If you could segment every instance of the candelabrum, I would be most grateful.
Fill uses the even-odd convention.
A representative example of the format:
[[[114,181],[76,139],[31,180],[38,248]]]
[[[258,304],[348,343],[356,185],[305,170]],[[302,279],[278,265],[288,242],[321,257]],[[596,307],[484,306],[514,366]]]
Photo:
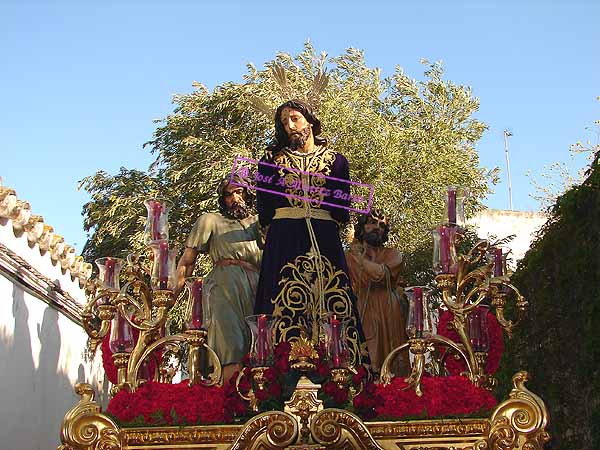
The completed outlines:
[[[340,389],[345,388],[349,388],[352,396],[356,395],[362,391],[363,385],[357,386],[353,386],[352,382],[352,375],[356,374],[357,370],[350,363],[347,330],[349,323],[348,318],[339,316],[336,314],[327,314],[321,319],[320,326],[324,340],[325,355],[331,369],[331,381],[337,385]]]
[[[90,340],[90,349],[94,351],[100,342],[110,333],[109,342],[117,372],[118,381],[111,391],[113,395],[122,389],[135,390],[142,380],[140,369],[148,367],[148,359],[158,350],[175,345],[185,344],[189,347],[188,358],[188,369],[190,384],[215,384],[221,381],[221,365],[216,354],[207,343],[207,329],[210,324],[210,302],[203,292],[201,279],[186,279],[188,304],[186,330],[179,334],[169,335],[166,325],[170,311],[175,303],[174,289],[177,281],[176,270],[177,249],[168,247],[168,203],[155,199],[146,202],[148,213],[145,235],[150,257],[146,258],[131,254],[126,260],[109,257],[97,259],[98,276],[90,281],[86,287],[88,301],[82,312],[82,322]],[[167,372],[155,367],[154,373],[144,375],[144,380],[164,378]],[[201,362],[213,369],[206,378],[202,373]]]
[[[509,336],[526,311],[527,302],[511,283],[506,268],[507,251],[484,240],[479,240],[466,254],[458,251],[459,244],[465,239],[464,218],[464,204],[468,194],[464,189],[449,186],[446,197],[446,221],[431,231],[434,240],[433,267],[436,274],[435,283],[440,293],[442,302],[452,314],[451,328],[458,334],[460,342],[456,343],[442,336],[432,334],[428,316],[428,302],[422,299],[423,292],[420,287],[408,288],[410,308],[407,326],[409,342],[393,350],[383,363],[382,370],[382,381],[388,384],[392,376],[390,368],[391,362],[399,352],[406,349],[415,356],[412,371],[406,382],[420,394],[420,380],[425,367],[426,355],[438,344],[451,348],[444,355],[455,354],[466,363],[468,377],[477,385],[492,388],[496,380],[486,373],[485,369],[489,348],[489,341],[487,325],[487,311],[478,311],[484,305],[492,308],[499,323]],[[515,298],[516,320],[505,318],[505,311],[508,300]]]
[[[466,362],[469,372],[474,372],[471,363],[462,346],[443,336],[437,335],[432,333],[433,328],[428,301],[430,291],[422,286],[413,286],[405,289],[409,303],[409,312],[406,325],[407,334],[409,338],[407,343],[401,345],[388,354],[382,365],[381,372],[381,382],[385,385],[389,384],[393,376],[392,364],[396,357],[403,351],[408,350],[414,359],[409,376],[405,380],[407,384],[406,389],[413,388],[418,396],[422,396],[421,379],[426,367],[427,354],[433,351],[436,345],[447,347],[455,352]]]
[[[457,333],[470,363],[470,376],[476,384],[491,388],[495,383],[494,378],[485,374],[485,365],[489,348],[486,319],[488,313],[479,311],[481,306],[491,307],[499,323],[510,337],[514,328],[523,317],[528,303],[511,283],[506,270],[506,253],[502,248],[492,246],[486,240],[478,241],[467,254],[457,254],[455,263],[450,265],[450,270],[440,270],[435,279],[444,304],[453,315],[451,326]],[[516,317],[513,321],[505,318],[505,308],[508,300],[515,298]],[[455,231],[456,242],[450,241],[450,245],[455,246],[464,235],[462,229],[458,228]]]
[[[255,412],[259,411],[258,400],[255,394],[258,390],[263,390],[267,381],[264,374],[268,368],[272,366],[273,362],[273,325],[276,319],[271,315],[261,314],[246,317],[246,321],[251,332],[252,337],[251,346],[249,354],[249,361],[250,367],[243,367],[236,380],[236,389],[241,398],[249,402],[251,409]],[[251,385],[247,394],[240,389],[240,383],[243,377],[250,370]]]
[[[306,330],[302,331],[299,337],[291,341],[288,359],[290,368],[301,373],[301,383],[305,389],[309,385],[318,389],[320,386],[312,384],[306,376],[317,369],[316,363],[322,355],[327,362],[331,370],[331,381],[341,388],[350,388],[351,395],[357,395],[363,388],[362,384],[357,387],[352,385],[352,375],[357,374],[357,370],[350,365],[346,331],[347,319],[333,314],[326,314],[319,322],[319,334],[322,338],[321,342],[315,342],[307,337]],[[242,368],[236,380],[236,389],[241,398],[249,402],[251,409],[255,412],[259,412],[259,402],[256,395],[258,391],[265,389],[267,381],[264,373],[274,364],[273,328],[276,318],[270,315],[262,314],[246,317],[246,321],[252,334],[252,340],[247,367]],[[241,388],[241,381],[249,375],[250,383]],[[318,349],[324,350],[324,354],[320,355]]]

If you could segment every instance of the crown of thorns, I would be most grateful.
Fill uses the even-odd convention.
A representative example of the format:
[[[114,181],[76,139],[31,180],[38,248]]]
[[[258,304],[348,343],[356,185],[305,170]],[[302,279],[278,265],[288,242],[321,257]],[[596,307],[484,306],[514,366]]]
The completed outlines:
[[[308,105],[312,110],[317,111],[321,104],[322,96],[329,82],[329,76],[321,66],[314,76],[309,88],[306,92],[299,92],[293,89],[288,81],[286,69],[279,64],[273,64],[267,71],[268,76],[276,84],[276,98],[272,99],[267,103],[262,99],[256,96],[250,96],[250,104],[256,111],[261,113],[271,120],[274,117],[278,106],[291,99],[296,99],[301,101]],[[275,105],[272,104],[274,99]]]

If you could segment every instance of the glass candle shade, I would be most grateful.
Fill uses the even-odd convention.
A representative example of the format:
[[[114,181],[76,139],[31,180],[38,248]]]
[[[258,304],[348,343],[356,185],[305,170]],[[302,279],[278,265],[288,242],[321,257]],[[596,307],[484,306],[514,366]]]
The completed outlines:
[[[138,371],[137,376],[138,380],[152,381],[154,377],[154,373],[153,375],[151,368],[152,369],[151,365],[152,365],[148,359],[152,357],[148,357],[142,362]]]
[[[466,199],[469,197],[469,189],[457,186],[448,186],[445,195],[445,218],[444,222],[447,224],[452,225],[464,226],[466,222],[465,220],[464,207]]]
[[[208,329],[210,326],[211,318],[211,314],[209,298],[211,281],[207,281],[205,286],[202,278],[190,277],[185,280],[189,293],[189,299],[190,299],[186,316],[186,328],[191,330]]]
[[[456,252],[456,227],[445,225],[440,225],[431,231],[433,240],[433,269],[436,274],[456,274],[458,267],[458,260]]]
[[[349,350],[347,340],[347,333],[348,319],[335,314],[330,314],[321,321],[321,328],[325,337],[325,346],[327,357],[332,368],[343,368],[348,366],[349,360]]]
[[[246,317],[245,319],[250,329],[252,336],[252,340],[250,352],[250,364],[254,367],[260,367],[271,366],[273,363],[273,325],[276,319],[273,315],[260,314]]]
[[[109,344],[110,350],[114,353],[124,352],[129,353],[134,349],[135,341],[133,334],[133,330],[129,322],[123,317],[119,311],[117,311],[111,323],[111,328]]]
[[[119,275],[124,263],[124,259],[109,257],[95,259],[95,262],[98,268],[99,272],[98,278],[103,288],[114,291],[120,291]]]
[[[488,327],[487,316],[489,309],[484,306],[479,306],[467,316],[467,324],[469,336],[473,351],[478,352],[485,352],[489,351],[489,331]]]
[[[409,304],[408,318],[406,324],[406,331],[409,338],[418,337],[426,337],[432,335],[432,325],[431,314],[429,306],[429,289],[422,286],[413,286],[405,288],[405,290]]]
[[[168,215],[172,205],[171,203],[162,199],[156,199],[152,198],[145,201],[144,203],[147,209],[147,218],[144,233],[144,241],[147,245],[154,241],[168,240]]]
[[[174,289],[177,280],[176,265],[176,260],[178,251],[177,247],[170,249],[167,240],[151,242],[149,245],[153,252],[152,272],[151,283],[153,289],[158,290],[170,290]]]
[[[95,259],[95,263],[99,270],[98,279],[102,287],[107,290],[114,292],[118,292],[120,289],[119,275],[125,261],[119,258],[107,257]],[[106,295],[99,298],[96,303],[99,305],[110,303],[110,295]]]
[[[490,249],[487,255],[489,264],[493,264],[493,273],[492,271],[494,277],[499,277],[507,274],[507,257],[511,250],[507,247],[502,246],[498,246]]]

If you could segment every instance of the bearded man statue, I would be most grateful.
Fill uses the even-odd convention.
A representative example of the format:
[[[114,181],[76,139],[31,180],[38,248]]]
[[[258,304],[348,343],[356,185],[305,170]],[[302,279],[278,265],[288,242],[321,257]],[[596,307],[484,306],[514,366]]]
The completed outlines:
[[[354,240],[346,254],[353,289],[358,298],[358,308],[364,332],[366,337],[373,370],[377,374],[380,370],[383,362],[391,351],[407,341],[405,325],[407,307],[403,289],[405,283],[402,277],[403,259],[402,253],[396,249],[384,246],[387,240],[390,227],[386,216],[380,211],[372,210],[369,214],[361,215],[355,225]],[[395,374],[407,374],[410,370],[406,351],[396,358],[393,369]]]
[[[310,106],[302,101],[292,100],[280,105],[275,114],[275,140],[267,149],[258,166],[257,187],[257,206],[260,224],[266,232],[265,244],[255,308],[256,314],[272,314],[276,317],[274,334],[277,342],[294,341],[304,334],[316,344],[323,335],[319,324],[335,315],[347,325],[345,335],[349,351],[349,365],[368,363],[368,354],[348,276],[348,271],[339,233],[341,224],[349,222],[350,193],[348,160],[341,154],[328,148],[326,139],[321,136],[321,124]]]
[[[219,213],[206,213],[198,218],[186,242],[186,248],[178,264],[178,280],[177,293],[183,289],[185,278],[191,276],[199,253],[208,253],[215,267],[203,278],[203,295],[208,295],[211,306],[212,323],[208,331],[208,344],[216,351],[223,367],[223,378],[226,382],[233,373],[240,369],[240,362],[249,350],[250,334],[245,321],[245,317],[251,315],[253,311],[262,253],[257,244],[260,237],[258,227],[258,216],[249,214],[253,201],[252,193],[247,189],[231,183],[228,177],[217,188]]]

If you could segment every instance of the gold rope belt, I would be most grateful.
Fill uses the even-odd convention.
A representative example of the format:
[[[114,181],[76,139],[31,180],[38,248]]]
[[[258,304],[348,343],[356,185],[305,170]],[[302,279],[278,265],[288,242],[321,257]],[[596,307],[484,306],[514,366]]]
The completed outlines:
[[[219,267],[223,267],[233,265],[239,266],[243,268],[254,272],[258,272],[258,269],[252,264],[246,261],[242,260],[224,258],[220,260],[215,263],[215,266]]]
[[[275,214],[273,219],[301,219],[310,218],[317,219],[334,221],[329,211],[321,209],[311,209],[292,207],[283,207],[275,209]]]
[[[260,271],[254,265],[246,261],[242,260],[223,258],[215,263],[215,267],[238,266],[243,270],[246,275],[253,295],[255,295],[257,291],[257,281],[255,276],[251,276],[250,273],[257,273]]]

